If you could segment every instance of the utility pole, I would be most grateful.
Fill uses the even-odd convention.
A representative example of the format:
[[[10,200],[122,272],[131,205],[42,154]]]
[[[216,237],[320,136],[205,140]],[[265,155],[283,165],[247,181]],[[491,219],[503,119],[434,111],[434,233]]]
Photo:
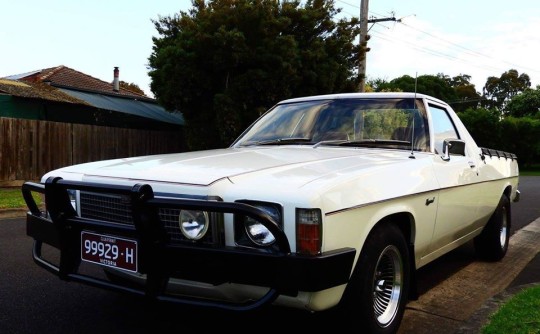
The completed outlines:
[[[366,61],[367,53],[370,50],[367,48],[368,32],[368,6],[369,0],[361,0],[360,13],[360,37],[359,41],[360,45],[359,60],[359,68],[358,72],[359,80],[359,92],[365,92]]]
[[[360,13],[360,37],[359,41],[360,45],[359,60],[359,67],[358,71],[359,81],[359,92],[365,92],[366,65],[367,52],[371,49],[367,47],[367,43],[370,38],[368,34],[368,23],[374,23],[386,21],[397,21],[394,15],[390,18],[385,18],[375,19],[377,18],[368,19],[368,10],[369,0],[361,0]]]

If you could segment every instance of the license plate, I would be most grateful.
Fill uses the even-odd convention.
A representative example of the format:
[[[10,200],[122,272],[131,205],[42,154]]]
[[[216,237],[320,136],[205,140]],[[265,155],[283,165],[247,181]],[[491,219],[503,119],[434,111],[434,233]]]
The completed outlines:
[[[134,240],[125,239],[113,236],[104,235],[83,231],[81,233],[81,259],[88,262],[96,263],[101,265],[125,270],[133,272],[137,272],[137,242]]]

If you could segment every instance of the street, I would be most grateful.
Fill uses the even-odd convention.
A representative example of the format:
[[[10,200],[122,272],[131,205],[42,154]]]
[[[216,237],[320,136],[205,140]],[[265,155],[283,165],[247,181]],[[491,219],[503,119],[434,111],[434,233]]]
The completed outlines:
[[[148,303],[140,299],[75,283],[65,282],[33,263],[31,252],[32,240],[25,234],[25,222],[23,218],[0,220],[0,334],[13,333],[118,333],[195,332],[205,332],[217,326],[240,333],[251,333],[257,328],[262,328],[266,331],[280,331],[287,329],[318,332],[322,323],[330,321],[331,313],[316,318],[307,313],[296,310],[271,308],[256,312],[244,313],[237,313],[164,304],[157,305]],[[421,269],[418,274],[419,291],[422,295],[434,290],[462,269],[476,261],[470,245],[466,245]],[[520,202],[512,204],[513,233],[540,216],[540,209],[534,201],[540,197],[540,177],[521,177],[520,189],[523,197]]]

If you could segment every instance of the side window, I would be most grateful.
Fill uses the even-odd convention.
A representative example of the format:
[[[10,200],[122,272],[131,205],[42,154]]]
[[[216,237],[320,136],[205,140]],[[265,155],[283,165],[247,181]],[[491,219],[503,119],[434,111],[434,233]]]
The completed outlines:
[[[452,121],[444,108],[438,107],[433,105],[429,105],[430,112],[432,117],[433,128],[435,143],[434,141],[435,153],[442,154],[443,143],[444,139],[451,138],[459,139],[459,136]]]

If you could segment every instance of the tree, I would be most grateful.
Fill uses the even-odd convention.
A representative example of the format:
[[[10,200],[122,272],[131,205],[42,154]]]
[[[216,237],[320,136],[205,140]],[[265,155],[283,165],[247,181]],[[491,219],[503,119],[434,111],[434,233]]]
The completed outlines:
[[[137,84],[133,83],[128,83],[124,81],[119,81],[119,85],[120,87],[136,93],[146,96],[146,95],[144,92]]]
[[[503,73],[500,78],[496,77],[488,77],[487,81],[483,89],[483,94],[485,99],[483,102],[483,106],[490,108],[498,109],[502,117],[506,114],[506,102],[519,93],[524,91],[529,88],[530,88],[531,84],[529,76],[525,73],[519,74],[517,70],[512,69]]]
[[[459,113],[458,115],[478,145],[481,146],[491,148],[501,148],[500,123],[500,117],[496,111],[482,108],[475,109],[471,108]]]
[[[454,87],[456,94],[458,100],[451,103],[452,107],[456,112],[460,112],[469,109],[475,109],[479,106],[482,99],[481,95],[477,92],[474,85],[464,85],[460,86]]]
[[[366,81],[366,87],[365,91],[368,92],[379,92],[384,91],[382,87],[386,87],[390,84],[389,83],[386,79],[378,78],[371,78],[367,80]]]
[[[472,76],[464,74],[461,74],[452,78],[440,73],[439,76],[444,78],[449,84],[449,85],[453,87],[464,86],[474,86],[470,81]]]
[[[528,117],[519,117],[519,118],[508,116],[501,120],[501,136],[500,134],[501,142],[500,149],[517,154],[520,167],[530,167],[531,165],[540,161],[540,142],[538,139],[540,136],[540,119],[535,119]]]
[[[521,93],[516,95],[507,103],[506,107],[507,115],[517,117],[522,117],[527,116],[540,118],[540,98],[540,86],[537,86],[536,89],[528,89]]]
[[[441,74],[436,76],[432,75],[424,75],[420,76],[416,79],[408,75],[405,75],[392,80],[388,82],[377,82],[377,91],[392,91],[415,92],[430,95],[445,101],[451,101],[456,100],[457,96],[454,90],[444,78]]]
[[[448,83],[455,91],[457,99],[453,101],[449,101],[453,108],[457,112],[461,112],[470,108],[475,109],[479,106],[482,97],[476,90],[475,85],[470,82],[472,76],[464,74],[459,75],[452,78],[445,77]]]
[[[149,58],[151,89],[155,96],[168,110],[181,110],[186,121],[186,143],[190,149],[221,147],[230,143],[253,121],[276,102],[290,97],[326,93],[354,91],[358,85],[358,78],[354,75],[358,62],[358,46],[354,44],[358,31],[358,19],[333,19],[341,11],[334,8],[334,0],[307,0],[303,6],[299,1],[250,0],[192,0],[192,8],[188,11],[153,21],[159,36],[153,38],[153,51]]]

